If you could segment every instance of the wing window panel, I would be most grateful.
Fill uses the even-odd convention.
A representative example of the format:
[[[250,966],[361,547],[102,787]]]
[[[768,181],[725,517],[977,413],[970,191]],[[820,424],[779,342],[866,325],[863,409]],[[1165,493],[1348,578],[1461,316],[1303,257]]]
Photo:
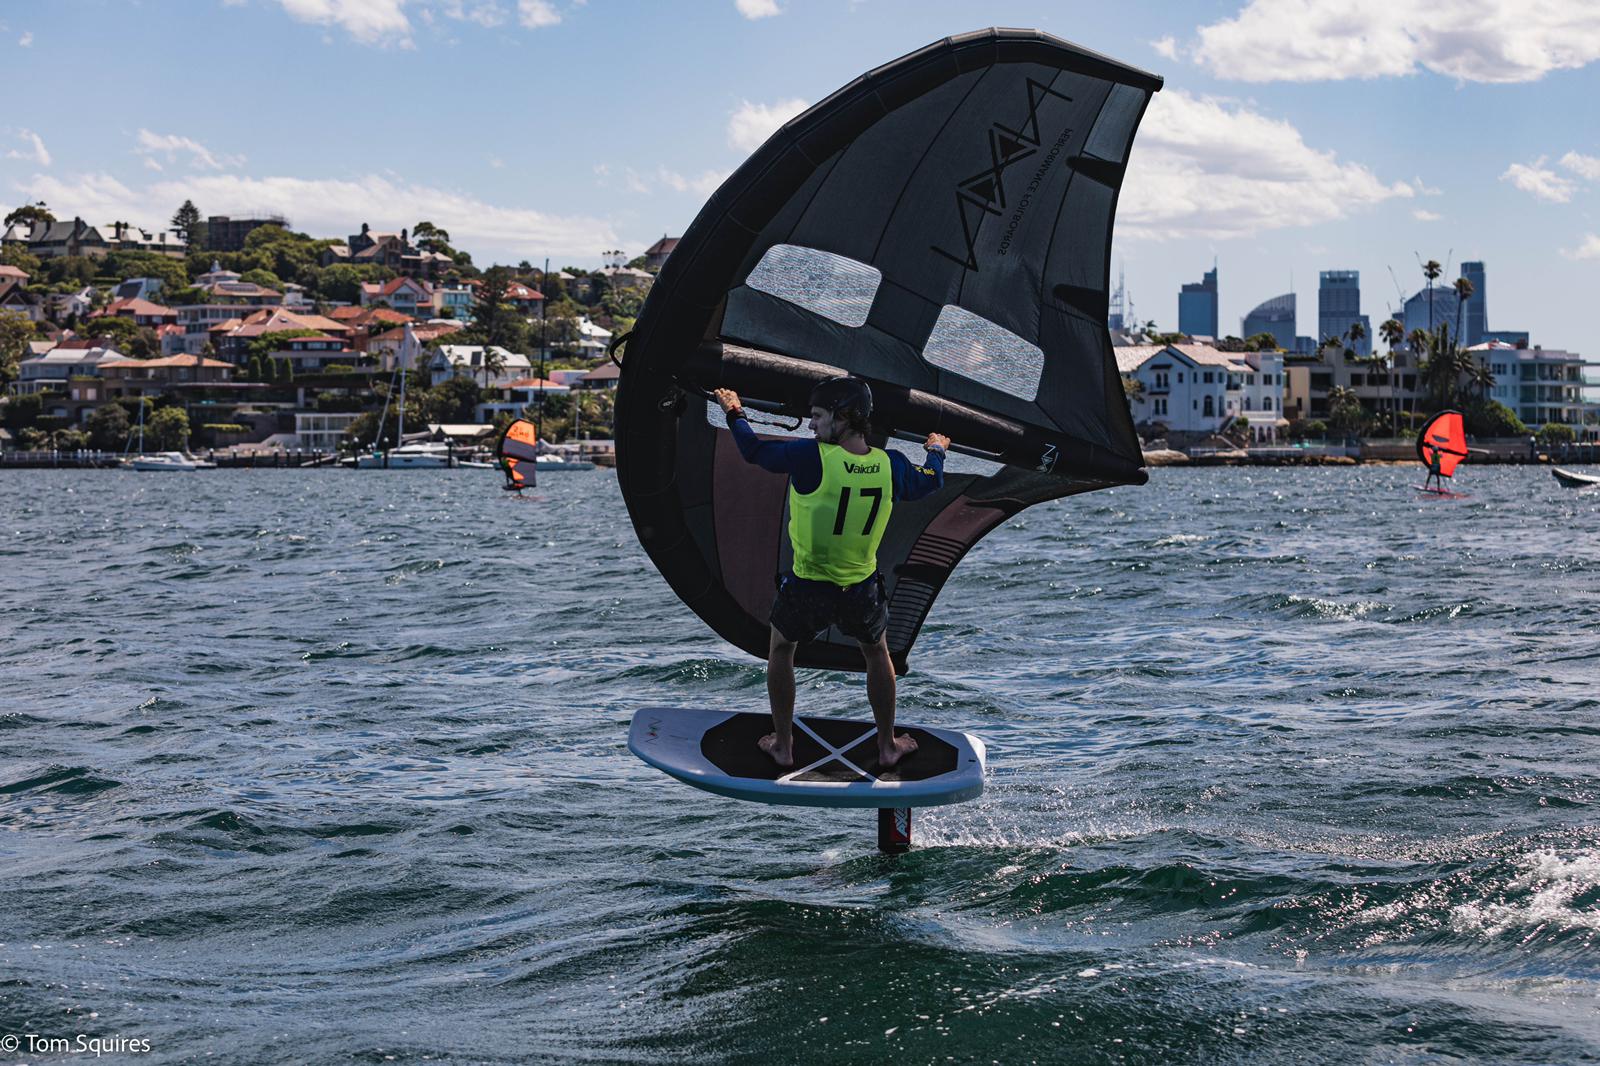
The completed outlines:
[[[779,244],[768,249],[746,280],[747,286],[813,312],[841,325],[859,327],[865,323],[882,277],[880,271],[869,265],[826,251],[793,245]]]
[[[1029,400],[1036,399],[1044,365],[1044,353],[1040,348],[989,320],[955,305],[944,305],[923,351],[923,358],[933,365],[1019,398]]]

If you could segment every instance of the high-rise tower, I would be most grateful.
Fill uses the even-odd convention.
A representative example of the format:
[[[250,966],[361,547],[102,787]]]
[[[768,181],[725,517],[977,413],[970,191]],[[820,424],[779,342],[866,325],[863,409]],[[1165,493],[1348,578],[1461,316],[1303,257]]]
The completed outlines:
[[[1319,273],[1317,342],[1344,336],[1353,324],[1361,324],[1363,336],[1349,345],[1360,356],[1370,356],[1372,349],[1372,330],[1369,317],[1360,313],[1360,276],[1357,270],[1326,270]]]
[[[1200,283],[1183,283],[1179,296],[1179,331],[1190,336],[1205,336],[1216,339],[1219,335],[1217,268],[1214,264],[1212,269],[1204,274]]]

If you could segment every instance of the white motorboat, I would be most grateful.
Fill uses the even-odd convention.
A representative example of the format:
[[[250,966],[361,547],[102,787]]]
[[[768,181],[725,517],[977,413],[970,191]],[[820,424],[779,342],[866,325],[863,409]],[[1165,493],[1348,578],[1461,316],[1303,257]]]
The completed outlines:
[[[388,450],[361,455],[356,458],[353,465],[358,469],[440,469],[457,465],[449,444],[437,442],[417,442],[405,444]]]
[[[539,455],[535,460],[535,470],[539,472],[554,471],[592,470],[596,467],[593,462],[580,459],[573,455],[557,453]]]
[[[205,468],[214,468],[215,464],[205,463],[178,452],[162,452],[133,456],[128,463],[135,471],[190,471]]]

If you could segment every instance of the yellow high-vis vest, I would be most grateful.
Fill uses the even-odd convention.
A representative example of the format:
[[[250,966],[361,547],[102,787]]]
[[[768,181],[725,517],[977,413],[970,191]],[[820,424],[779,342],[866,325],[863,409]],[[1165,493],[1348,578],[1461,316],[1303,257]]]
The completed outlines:
[[[793,571],[796,577],[847,586],[866,580],[877,572],[877,554],[893,505],[893,481],[888,452],[874,447],[866,455],[856,455],[839,446],[818,442],[822,468],[822,481],[815,491],[802,495],[789,486],[789,534],[793,552]]]

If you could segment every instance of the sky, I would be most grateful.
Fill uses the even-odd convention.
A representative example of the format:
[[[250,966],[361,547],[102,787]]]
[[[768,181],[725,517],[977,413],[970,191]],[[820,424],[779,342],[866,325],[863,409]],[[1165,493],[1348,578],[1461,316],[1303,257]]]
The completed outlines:
[[[1218,264],[1222,333],[1233,333],[1253,305],[1288,290],[1299,294],[1299,333],[1314,334],[1318,270],[1359,269],[1363,309],[1376,323],[1422,284],[1419,259],[1438,259],[1455,278],[1464,259],[1486,262],[1489,328],[1529,330],[1534,343],[1600,356],[1591,313],[1600,272],[1600,3],[1581,0],[991,0],[981,8],[951,0],[0,0],[0,87],[11,104],[0,124],[0,204],[44,200],[58,216],[163,228],[186,197],[208,215],[277,212],[316,237],[436,222],[479,263],[528,261],[595,267],[612,248],[635,256],[664,234],[680,235],[716,186],[782,122],[867,70],[943,37],[992,25],[1038,28],[1165,77],[1136,138],[1119,206],[1113,269],[1122,268],[1137,319],[1176,329],[1178,288]]]

